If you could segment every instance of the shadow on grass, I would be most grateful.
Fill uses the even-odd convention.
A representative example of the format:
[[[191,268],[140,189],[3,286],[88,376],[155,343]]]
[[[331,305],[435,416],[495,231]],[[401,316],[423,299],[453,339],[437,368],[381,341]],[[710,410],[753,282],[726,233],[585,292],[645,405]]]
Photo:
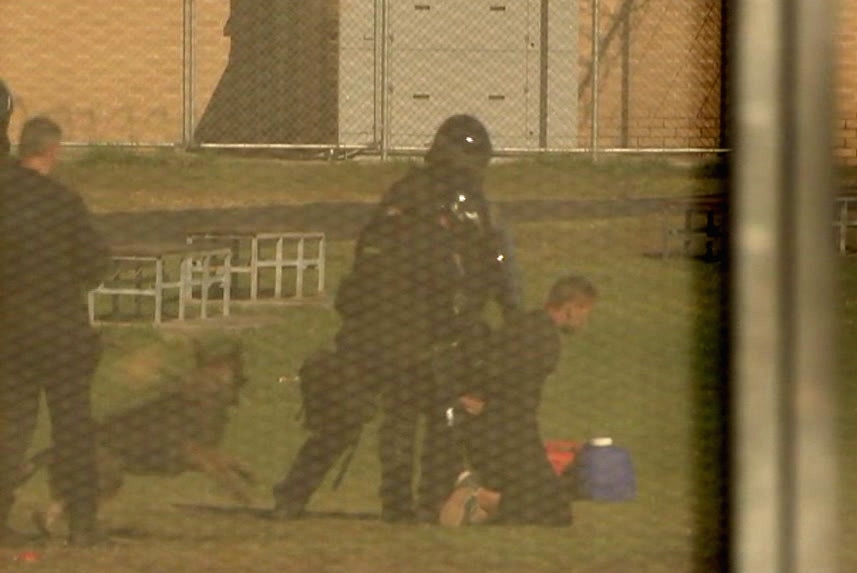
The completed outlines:
[[[693,384],[692,411],[693,488],[695,533],[693,545],[694,573],[709,573],[729,571],[729,500],[730,496],[729,405],[730,398],[729,377],[729,242],[724,240],[720,257],[699,263],[694,274],[693,289],[699,310],[694,327],[694,371],[698,377]],[[729,229],[729,211],[727,207],[725,228]],[[724,180],[724,193],[727,185]]]
[[[268,520],[273,520],[271,509],[243,506],[228,506],[193,504],[174,504],[175,508],[185,511],[225,516],[229,517],[242,516]],[[333,519],[355,521],[380,521],[380,514],[368,512],[321,511],[307,511],[300,519]]]
[[[263,231],[280,230],[325,232],[329,239],[354,239],[369,218],[375,203],[345,202],[316,203],[290,205],[270,205],[262,207],[243,207],[216,209],[193,209],[173,211],[117,212],[95,215],[95,221],[100,231],[114,244],[149,243],[184,243],[187,233],[208,230],[248,230]],[[637,216],[661,212],[669,199],[652,197],[621,199],[528,199],[494,202],[502,213],[504,221],[510,224]]]

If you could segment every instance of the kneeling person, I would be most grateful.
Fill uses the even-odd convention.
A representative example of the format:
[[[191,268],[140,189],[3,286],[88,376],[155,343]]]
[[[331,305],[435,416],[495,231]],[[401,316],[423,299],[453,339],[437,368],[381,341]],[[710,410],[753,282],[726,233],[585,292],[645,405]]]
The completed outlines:
[[[561,347],[560,332],[569,333],[586,326],[597,296],[597,290],[585,277],[571,275],[561,278],[551,288],[543,309],[521,314],[511,318],[489,338],[483,354],[486,358],[478,367],[474,388],[459,398],[460,409],[466,413],[462,422],[456,424],[467,449],[473,474],[464,473],[455,490],[443,507],[440,520],[443,525],[453,526],[487,521],[512,524],[567,525],[572,521],[569,497],[553,471],[546,455],[538,424],[538,412],[545,380],[555,369],[559,360]]]

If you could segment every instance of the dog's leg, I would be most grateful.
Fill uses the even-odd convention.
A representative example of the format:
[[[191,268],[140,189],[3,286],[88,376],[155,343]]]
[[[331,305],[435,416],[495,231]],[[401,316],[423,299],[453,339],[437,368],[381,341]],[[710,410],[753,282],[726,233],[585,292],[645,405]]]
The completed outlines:
[[[238,501],[245,504],[249,504],[251,500],[246,484],[250,481],[247,476],[243,476],[241,471],[235,471],[236,460],[229,458],[218,452],[193,443],[187,443],[184,448],[191,467],[208,475],[222,488]]]
[[[51,501],[45,511],[34,511],[32,517],[32,521],[41,534],[46,537],[50,537],[53,533],[54,527],[57,522],[63,515],[65,510],[65,503],[57,499]]]
[[[244,461],[234,457],[223,454],[223,461],[228,470],[245,483],[252,485],[257,483],[256,477],[254,473]]]

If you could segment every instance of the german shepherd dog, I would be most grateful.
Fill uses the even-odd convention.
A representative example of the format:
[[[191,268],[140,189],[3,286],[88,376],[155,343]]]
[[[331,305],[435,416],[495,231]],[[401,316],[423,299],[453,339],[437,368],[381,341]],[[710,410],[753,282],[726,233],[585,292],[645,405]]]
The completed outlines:
[[[229,408],[237,405],[241,388],[245,383],[240,347],[232,342],[224,352],[205,351],[199,342],[194,342],[195,367],[175,388],[166,391],[159,396],[130,409],[111,415],[97,425],[96,434],[99,498],[103,501],[114,497],[122,487],[124,474],[172,476],[194,471],[203,472],[213,479],[218,486],[242,503],[249,503],[249,485],[255,482],[252,474],[241,461],[219,450],[229,418]],[[48,536],[56,522],[64,514],[64,503],[51,486],[52,501],[45,511],[34,513],[34,522]],[[21,482],[25,481],[40,469],[52,465],[53,449],[46,449],[34,455],[22,469]]]

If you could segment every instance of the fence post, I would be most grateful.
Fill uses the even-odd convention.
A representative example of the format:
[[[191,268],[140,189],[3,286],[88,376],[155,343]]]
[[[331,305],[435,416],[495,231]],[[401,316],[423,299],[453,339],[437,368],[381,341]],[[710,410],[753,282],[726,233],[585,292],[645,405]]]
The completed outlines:
[[[598,161],[598,118],[599,96],[598,77],[599,79],[599,60],[600,56],[599,43],[599,36],[600,0],[592,0],[592,90],[591,113],[592,120],[591,135],[591,154],[593,163]]]
[[[183,36],[182,69],[182,90],[183,94],[182,109],[182,145],[186,150],[194,145],[194,52],[194,0],[183,0]]]
[[[735,122],[734,235],[732,324],[734,449],[733,562],[736,573],[832,573],[836,570],[837,552],[833,361],[833,248],[830,231],[832,212],[832,134],[833,2],[829,0],[750,0],[735,3]]]
[[[786,140],[789,146],[785,160],[784,197],[788,197],[793,246],[789,276],[792,286],[790,294],[791,346],[789,369],[790,401],[793,429],[791,524],[790,562],[795,573],[834,573],[837,569],[839,551],[836,502],[837,458],[835,423],[836,386],[834,382],[834,270],[835,252],[831,238],[831,222],[835,193],[833,170],[833,112],[835,108],[833,82],[837,53],[835,28],[837,2],[833,0],[796,0],[789,3],[787,50],[780,54],[788,64],[788,75],[783,89],[792,113]]]
[[[389,153],[389,147],[390,127],[389,123],[390,113],[390,99],[392,86],[389,82],[390,34],[389,23],[390,9],[388,0],[380,0],[380,35],[381,39],[380,50],[380,72],[381,76],[380,85],[380,94],[381,102],[379,115],[381,124],[380,134],[381,138],[380,147],[382,161],[386,161]]]
[[[550,4],[549,0],[541,0],[540,11],[539,70],[539,148],[544,151],[548,146],[548,105],[549,71],[548,67],[549,53],[549,44]]]

